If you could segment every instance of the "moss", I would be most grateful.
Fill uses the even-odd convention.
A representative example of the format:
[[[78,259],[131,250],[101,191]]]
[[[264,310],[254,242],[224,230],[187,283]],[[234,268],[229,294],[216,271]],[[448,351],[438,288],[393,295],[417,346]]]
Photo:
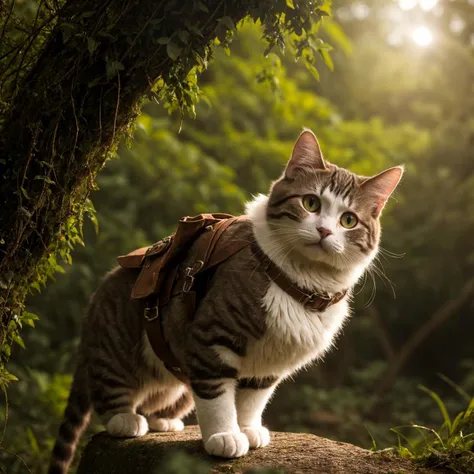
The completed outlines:
[[[426,474],[438,472],[419,468],[409,461],[392,456],[376,454],[349,444],[333,441],[308,434],[280,433],[272,433],[272,442],[268,447],[250,452],[247,456],[234,460],[224,460],[211,457],[204,452],[197,427],[187,427],[183,433],[160,433],[150,434],[143,438],[131,439],[114,439],[104,433],[94,436],[83,453],[77,473],[86,474],[93,472],[97,474],[124,474],[128,473],[141,474],[159,473],[164,474],[174,474],[170,467],[170,453],[174,453],[178,460],[182,459],[182,469],[179,474],[188,474],[189,458],[195,459],[201,471],[204,465],[209,465],[208,473],[217,474],[233,474],[242,473],[257,469],[274,469],[281,472],[307,474],[325,473],[382,474],[403,472],[407,474],[418,472]],[[192,474],[198,474],[196,469]]]

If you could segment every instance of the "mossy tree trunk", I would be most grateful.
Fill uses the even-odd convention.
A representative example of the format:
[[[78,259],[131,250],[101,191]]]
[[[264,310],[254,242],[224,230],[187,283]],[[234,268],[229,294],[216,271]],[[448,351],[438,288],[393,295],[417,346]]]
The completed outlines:
[[[110,152],[116,147],[118,139],[127,131],[138,113],[140,103],[159,80],[184,103],[190,103],[187,73],[200,61],[206,60],[213,39],[248,14],[257,2],[250,0],[204,0],[200,1],[144,0],[69,0],[61,11],[57,25],[45,44],[35,65],[17,86],[18,91],[1,126],[0,139],[0,305],[2,316],[0,346],[8,347],[8,331],[21,311],[25,296],[31,283],[42,279],[37,274],[49,270],[47,257],[60,250],[80,232],[80,223],[76,222],[96,176]],[[10,354],[4,351],[1,358],[4,363]]]
[[[327,48],[322,41],[316,41],[314,24],[330,13],[330,0],[312,0],[293,2],[278,0],[69,0],[43,22],[46,26],[55,25],[36,57],[38,31],[36,19],[30,37],[16,49],[0,56],[0,64],[16,64],[17,70],[0,72],[0,182],[0,387],[9,379],[4,365],[10,354],[10,347],[19,327],[32,315],[22,316],[25,296],[30,288],[45,282],[57,269],[56,256],[68,257],[72,245],[81,240],[82,215],[87,209],[87,199],[97,173],[138,114],[140,104],[147,94],[174,99],[181,109],[193,110],[193,100],[196,96],[195,71],[206,68],[215,37],[225,43],[228,32],[247,14],[264,25],[264,37],[271,46],[284,46],[286,35],[293,34],[292,47],[296,55],[302,56],[310,69],[315,69],[315,58]],[[26,56],[33,66],[24,74]],[[2,47],[5,30],[4,23],[0,28]],[[10,18],[14,5],[13,0],[5,18]],[[39,2],[45,9],[47,2]]]

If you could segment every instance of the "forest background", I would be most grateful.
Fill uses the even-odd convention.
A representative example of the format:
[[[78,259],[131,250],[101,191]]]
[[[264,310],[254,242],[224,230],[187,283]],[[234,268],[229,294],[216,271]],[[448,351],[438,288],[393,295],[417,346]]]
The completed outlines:
[[[68,394],[81,321],[88,299],[104,273],[114,266],[116,256],[151,243],[173,232],[180,216],[208,212],[242,213],[245,202],[254,194],[267,191],[272,180],[277,178],[303,125],[316,132],[327,160],[366,176],[400,163],[406,164],[406,176],[384,215],[383,244],[376,267],[358,289],[353,317],[326,360],[281,385],[265,415],[265,421],[272,430],[306,431],[370,448],[373,436],[379,448],[398,443],[390,428],[415,422],[433,428],[443,423],[437,404],[419,385],[438,392],[452,415],[462,410],[474,393],[474,238],[474,1],[334,0],[332,19],[325,19],[320,32],[335,49],[318,64],[319,79],[291,56],[274,51],[265,57],[260,27],[244,21],[228,50],[217,48],[215,60],[199,80],[202,92],[194,120],[181,117],[152,102],[145,103],[130,144],[123,144],[99,175],[92,199],[97,217],[85,222],[85,246],[74,249],[72,265],[65,265],[55,281],[28,299],[28,311],[39,316],[35,329],[26,328],[14,349],[8,369],[20,379],[8,389],[8,424],[0,454],[0,464],[11,474],[26,472],[43,473]],[[35,16],[36,0],[17,1],[18,12],[28,18]],[[6,410],[0,411],[0,424],[5,421]]]

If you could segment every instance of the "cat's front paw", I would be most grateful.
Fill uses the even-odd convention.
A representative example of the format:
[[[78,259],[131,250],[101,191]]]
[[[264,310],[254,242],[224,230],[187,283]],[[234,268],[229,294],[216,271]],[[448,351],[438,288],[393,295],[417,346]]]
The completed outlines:
[[[244,433],[236,432],[224,432],[214,434],[209,438],[205,444],[205,448],[208,453],[215,456],[226,458],[235,458],[243,456],[249,451],[249,441],[247,437]]]
[[[259,448],[267,446],[270,442],[270,434],[268,429],[262,426],[258,427],[242,427],[242,432],[247,436],[249,443],[249,447],[252,449]]]
[[[106,425],[107,432],[112,436],[117,437],[137,437],[144,436],[148,431],[148,424],[146,418],[140,415],[131,413],[121,413],[113,416]]]

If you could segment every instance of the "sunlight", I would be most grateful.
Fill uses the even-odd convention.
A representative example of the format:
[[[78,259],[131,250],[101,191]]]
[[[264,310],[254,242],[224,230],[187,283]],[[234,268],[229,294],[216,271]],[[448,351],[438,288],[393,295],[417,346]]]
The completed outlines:
[[[438,0],[419,0],[419,4],[422,9],[426,11],[429,11],[433,9],[438,4]]]
[[[433,35],[431,31],[425,26],[419,26],[414,30],[412,34],[412,38],[415,43],[420,46],[425,47],[429,46],[433,41]]]
[[[426,11],[429,11],[436,7],[439,2],[439,0],[398,0],[399,7],[403,10],[410,10],[414,8],[418,5],[422,9]]]
[[[418,2],[417,0],[398,0],[399,6],[402,10],[409,10],[415,8]]]

